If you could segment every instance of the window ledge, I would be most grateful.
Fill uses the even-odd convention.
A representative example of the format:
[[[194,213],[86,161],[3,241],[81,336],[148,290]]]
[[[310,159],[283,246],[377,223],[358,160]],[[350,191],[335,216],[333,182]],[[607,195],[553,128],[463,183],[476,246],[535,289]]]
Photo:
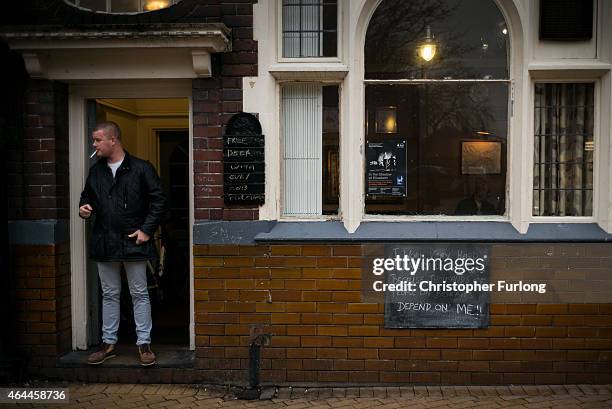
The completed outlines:
[[[605,232],[595,223],[578,224],[574,223],[538,224],[531,224],[526,234],[521,234],[508,222],[461,222],[457,221],[423,222],[363,222],[353,234],[348,233],[341,221],[331,222],[285,222],[275,223],[269,232],[261,232],[255,236],[255,242],[284,242],[288,241],[301,242],[366,242],[370,241],[381,242],[403,241],[424,242],[434,241],[485,242],[605,242],[612,241],[612,235]]]
[[[333,80],[342,80],[348,73],[348,66],[341,63],[309,63],[305,64],[291,62],[293,63],[281,63],[270,66],[268,70],[277,80],[301,80],[310,81]]]
[[[612,68],[611,64],[597,60],[589,59],[555,59],[551,60],[544,60],[533,62],[528,65],[528,69],[532,78],[538,80],[556,80],[562,77],[567,77],[568,73],[571,73],[573,79],[591,79],[600,77],[606,74]]]

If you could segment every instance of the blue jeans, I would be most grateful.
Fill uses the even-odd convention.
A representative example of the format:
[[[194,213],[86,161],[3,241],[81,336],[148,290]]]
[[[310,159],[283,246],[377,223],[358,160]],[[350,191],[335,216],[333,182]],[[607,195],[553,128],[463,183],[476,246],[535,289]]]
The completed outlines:
[[[125,269],[130,292],[132,298],[137,338],[136,345],[150,344],[150,334],[152,326],[151,309],[147,285],[147,278],[146,271],[147,265],[146,261],[130,262],[97,262],[98,269],[102,290],[102,341],[107,344],[116,344],[118,339],[117,335],[120,321],[121,265],[123,263]]]

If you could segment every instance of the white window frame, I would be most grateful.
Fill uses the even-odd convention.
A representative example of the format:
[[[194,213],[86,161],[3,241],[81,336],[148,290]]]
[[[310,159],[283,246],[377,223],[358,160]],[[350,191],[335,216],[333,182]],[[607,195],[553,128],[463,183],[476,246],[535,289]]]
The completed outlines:
[[[337,41],[337,52],[335,57],[284,57],[283,54],[283,0],[277,0],[276,8],[277,22],[277,61],[280,63],[340,63],[342,60],[342,31],[341,27],[342,15],[342,6],[343,0],[337,0],[336,6],[337,8],[337,25],[336,29]]]
[[[512,113],[511,108],[513,101],[513,83],[512,78],[505,80],[437,80],[433,81],[413,80],[373,80],[363,79],[364,96],[365,94],[365,88],[370,84],[385,84],[389,83],[406,84],[414,84],[414,85],[426,83],[440,84],[445,83],[462,83],[466,82],[479,83],[504,83],[508,84],[508,93],[507,120],[508,126],[506,144],[507,147],[506,152],[506,184],[505,189],[506,207],[503,215],[463,215],[459,216],[449,215],[385,215],[366,213],[365,204],[365,183],[363,189],[363,221],[407,221],[411,222],[420,221],[485,221],[508,222],[510,219],[509,201],[510,189],[509,181],[510,175],[510,157],[509,153],[511,130],[511,119]],[[365,147],[361,158],[364,164],[363,173],[365,178]],[[366,105],[364,98],[364,109]]]
[[[254,5],[255,36],[259,43],[258,63],[263,75],[244,79],[245,110],[262,114],[272,124],[267,130],[266,158],[275,158],[265,165],[268,174],[280,174],[279,144],[280,140],[278,125],[280,110],[279,84],[283,81],[336,81],[341,84],[340,107],[340,166],[341,170],[340,191],[341,220],[349,233],[354,233],[363,221],[402,222],[472,222],[491,221],[509,223],[521,234],[526,234],[531,224],[560,223],[597,223],[604,231],[612,233],[612,145],[609,135],[612,119],[612,56],[608,41],[597,41],[597,58],[575,58],[571,53],[577,46],[568,45],[566,55],[554,59],[538,56],[538,27],[536,2],[524,4],[516,0],[494,0],[505,19],[510,40],[509,68],[510,90],[507,148],[508,154],[506,216],[386,216],[370,217],[365,214],[364,175],[365,114],[364,55],[365,37],[370,20],[381,0],[338,0],[338,58],[332,62],[323,62],[319,59],[281,59],[281,0],[270,0]],[[594,128],[596,148],[594,160],[594,212],[592,217],[534,217],[532,210],[533,202],[534,80],[575,82],[581,80],[597,83],[595,110],[598,117]],[[266,202],[260,209],[260,219],[265,220],[280,220],[279,200],[280,196],[280,177],[266,179]],[[604,17],[612,13],[612,6],[598,0],[597,21],[604,21]],[[597,23],[596,37],[604,40],[612,38],[612,29]]]
[[[531,165],[528,171],[529,189],[523,196],[529,207],[529,222],[536,224],[546,224],[565,223],[569,224],[590,223],[597,223],[601,221],[599,196],[602,189],[600,181],[602,172],[601,163],[602,149],[606,144],[601,145],[602,139],[600,134],[601,124],[601,79],[590,74],[585,77],[570,70],[549,72],[544,71],[533,73],[530,82],[530,91],[529,110],[531,114],[528,121],[531,130],[529,140],[528,153]],[[593,158],[593,191],[592,216],[533,216],[533,188],[535,128],[534,118],[535,112],[535,86],[539,83],[594,83],[594,124],[593,135],[595,148]]]
[[[349,83],[345,85],[348,90],[345,98],[350,101],[359,101],[350,105],[349,110],[346,115],[353,119],[347,126],[347,134],[354,138],[349,147],[350,152],[345,152],[345,158],[359,158],[359,160],[345,162],[343,169],[349,180],[343,188],[350,193],[344,202],[344,223],[347,230],[352,233],[357,229],[362,222],[376,221],[389,222],[462,222],[479,221],[511,223],[519,232],[526,233],[529,221],[525,219],[524,206],[519,203],[514,203],[511,199],[520,197],[520,192],[526,184],[525,165],[519,166],[512,163],[512,158],[524,159],[524,141],[525,135],[521,118],[525,115],[522,99],[526,93],[522,86],[524,82],[523,61],[524,45],[522,39],[525,29],[521,27],[521,18],[512,0],[495,0],[506,22],[510,38],[509,75],[510,90],[509,94],[507,150],[508,166],[506,181],[507,188],[505,216],[439,216],[435,215],[407,216],[369,215],[365,213],[365,183],[364,179],[365,161],[364,145],[365,141],[365,58],[364,54],[365,36],[370,20],[381,0],[361,0],[363,5],[358,17],[356,35],[361,40],[354,45],[354,55],[350,57],[351,65],[351,75],[347,77]]]
[[[521,144],[521,135],[518,124],[521,115],[517,110],[517,106],[520,110],[520,101],[521,89],[516,89],[515,85],[520,77],[520,56],[522,49],[515,33],[519,30],[512,25],[512,20],[503,4],[505,0],[490,0],[496,3],[505,21],[508,32],[510,53],[508,59],[508,79],[506,80],[509,85],[507,114],[507,121],[508,125],[506,143],[506,191],[505,210],[503,215],[476,215],[472,216],[436,215],[387,215],[367,214],[365,208],[365,181],[363,176],[360,189],[362,197],[361,199],[360,220],[364,222],[380,221],[387,222],[449,222],[458,221],[467,222],[471,221],[484,222],[511,222],[518,231],[526,232],[526,227],[521,225],[517,211],[513,206],[511,198],[523,176],[517,171],[517,165],[512,164],[511,159],[516,150]],[[364,54],[365,36],[360,51],[361,61],[360,74],[362,93],[361,97],[363,110],[365,118],[365,89],[369,80],[365,77],[365,58]],[[374,7],[369,12],[369,17],[363,29],[366,33],[372,16],[382,0],[377,0]],[[362,175],[365,175],[365,148],[361,152]],[[406,83],[418,83],[420,80],[405,80]],[[360,134],[363,135],[361,143],[365,145],[365,131]],[[444,83],[446,80],[439,80],[438,83]]]

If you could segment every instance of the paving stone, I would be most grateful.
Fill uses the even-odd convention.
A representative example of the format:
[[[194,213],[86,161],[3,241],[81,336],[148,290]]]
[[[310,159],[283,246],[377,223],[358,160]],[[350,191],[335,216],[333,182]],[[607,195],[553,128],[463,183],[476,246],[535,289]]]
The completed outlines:
[[[74,409],[96,409],[131,408],[164,409],[218,408],[297,409],[323,408],[330,409],[391,409],[408,407],[415,409],[427,408],[442,409],[450,408],[457,409],[488,408],[523,409],[612,408],[612,385],[566,385],[502,386],[428,386],[373,387],[351,388],[280,388],[276,399],[263,401],[240,401],[232,397],[234,389],[196,385],[185,385],[76,384],[63,386],[71,389],[71,403],[60,407]],[[59,405],[32,405],[26,404],[18,407],[53,408]]]

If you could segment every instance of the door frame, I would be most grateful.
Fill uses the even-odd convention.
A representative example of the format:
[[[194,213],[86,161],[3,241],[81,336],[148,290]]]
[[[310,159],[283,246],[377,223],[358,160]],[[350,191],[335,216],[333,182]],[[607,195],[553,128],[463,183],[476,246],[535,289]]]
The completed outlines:
[[[194,271],[193,260],[194,189],[193,166],[193,118],[192,79],[164,80],[93,80],[69,85],[69,137],[70,213],[70,244],[72,350],[83,350],[88,348],[87,330],[88,314],[87,283],[86,279],[87,263],[85,224],[78,214],[77,210],[81,192],[85,183],[87,167],[86,142],[90,138],[87,134],[86,103],[87,99],[110,98],[187,98],[189,102],[189,197],[190,296],[190,309],[189,342],[191,351],[195,349]]]

